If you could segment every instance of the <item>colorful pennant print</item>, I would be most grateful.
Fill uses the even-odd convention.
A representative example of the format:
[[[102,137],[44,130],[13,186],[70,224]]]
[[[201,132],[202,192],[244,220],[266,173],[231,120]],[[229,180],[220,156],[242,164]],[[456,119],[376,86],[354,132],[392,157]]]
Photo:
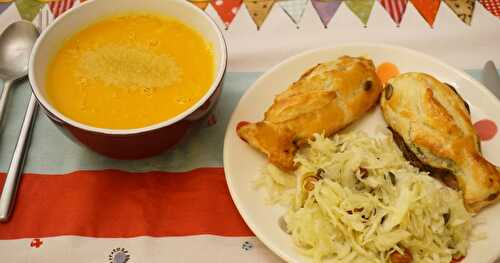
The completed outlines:
[[[2,11],[4,11],[9,7],[11,3],[9,2],[3,2],[5,3],[0,3],[0,14],[4,12]]]
[[[412,3],[417,10],[430,26],[433,27],[433,24],[435,20],[440,4],[441,0],[411,0]]]
[[[474,10],[475,0],[444,0],[444,1],[452,10],[465,24],[469,25],[471,24],[472,16]]]
[[[492,14],[497,17],[500,17],[500,0],[480,0],[480,2],[484,7],[486,9]]]
[[[284,11],[296,25],[298,25],[303,15],[306,6],[309,0],[283,0],[279,2],[279,3],[281,7]]]
[[[36,17],[40,10],[44,5],[44,3],[39,2],[35,0],[16,0],[15,3],[19,13],[22,19],[26,20],[31,21]]]
[[[200,9],[205,10],[207,7],[209,3],[208,1],[192,0],[191,1],[191,3],[199,7]]]
[[[280,7],[290,18],[297,26],[300,22],[309,0],[187,0],[204,10],[211,4],[224,24],[227,29],[239,10],[244,1],[251,18],[259,29],[267,18],[274,4],[279,1]],[[310,0],[322,23],[326,28],[343,2],[361,21],[366,26],[372,11],[375,0]],[[378,0],[391,17],[394,22],[399,25],[405,12],[408,2],[411,1],[414,6],[427,23],[432,27],[434,23],[440,7],[440,0]],[[13,1],[21,17],[26,20],[32,21],[46,3],[47,3],[55,18],[60,15],[73,6],[76,0],[25,0],[5,1],[0,0],[0,13],[6,10]],[[443,0],[452,10],[465,24],[470,25],[475,5],[475,0]],[[495,16],[500,18],[500,0],[478,0],[489,12]],[[87,0],[77,0],[82,4]]]
[[[211,3],[214,8],[225,25],[226,30],[227,29],[234,18],[240,7],[242,3],[242,0],[211,0]]]
[[[61,0],[57,1],[53,1],[49,3],[49,7],[55,19],[66,11],[70,9],[73,5],[74,4],[74,0]]]
[[[257,27],[259,30],[261,26],[267,17],[274,4],[275,0],[244,0],[245,5],[250,15]]]
[[[369,18],[370,15],[375,1],[373,0],[345,0],[344,2],[347,6],[361,21],[365,26],[367,25]]]
[[[312,4],[318,14],[321,21],[325,27],[325,29],[338,9],[342,1],[343,0],[312,0]]]
[[[386,10],[389,14],[393,20],[399,27],[399,23],[400,24],[405,11],[406,10],[407,0],[379,0],[381,4]]]

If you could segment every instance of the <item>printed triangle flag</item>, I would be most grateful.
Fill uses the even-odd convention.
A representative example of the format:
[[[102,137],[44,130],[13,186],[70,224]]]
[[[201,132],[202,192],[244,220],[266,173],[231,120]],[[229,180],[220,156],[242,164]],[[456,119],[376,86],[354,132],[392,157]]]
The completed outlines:
[[[66,11],[70,9],[73,5],[74,4],[74,0],[59,0],[57,1],[53,1],[49,3],[49,8],[51,11],[55,19]]]
[[[492,14],[497,17],[500,17],[500,0],[480,0],[480,2],[484,7],[487,10]]]
[[[4,12],[2,11],[4,11],[10,6],[11,2],[3,2],[5,3],[0,3],[0,14]]]
[[[389,14],[393,20],[398,26],[401,22],[403,16],[406,10],[407,2],[409,1],[405,0],[379,0],[381,4],[386,10]]]
[[[440,6],[440,0],[411,0],[412,3],[417,10],[430,26],[433,27],[433,24]]]
[[[448,6],[465,24],[470,25],[472,20],[472,16],[474,9],[475,4],[475,0],[444,0],[445,2]]]
[[[258,30],[261,26],[263,24],[274,4],[275,0],[244,0],[245,5],[252,19],[256,25]]]
[[[326,28],[328,24],[331,20],[334,15],[342,2],[342,0],[312,0],[312,4],[319,16],[321,21],[325,27]]]
[[[346,0],[344,1],[347,6],[361,21],[366,27],[367,24],[374,4],[374,0]]]
[[[285,0],[279,2],[280,6],[295,24],[298,25],[303,15],[306,6],[309,0]]]
[[[26,20],[31,21],[36,17],[40,10],[44,5],[44,3],[39,2],[35,0],[16,0],[15,3],[19,13],[22,19]]]
[[[199,7],[200,9],[205,10],[207,7],[209,2],[206,0],[191,0],[191,3]]]
[[[226,29],[227,29],[237,13],[242,3],[242,0],[210,0],[211,4],[220,17],[224,24]]]

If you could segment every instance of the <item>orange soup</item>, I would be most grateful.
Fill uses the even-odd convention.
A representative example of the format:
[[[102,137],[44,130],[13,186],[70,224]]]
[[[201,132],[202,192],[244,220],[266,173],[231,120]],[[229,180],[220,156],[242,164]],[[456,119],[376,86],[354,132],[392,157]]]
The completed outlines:
[[[177,20],[150,14],[129,14],[108,18],[90,26],[68,39],[56,55],[48,70],[46,86],[47,97],[54,107],[66,116],[76,121],[99,128],[120,129],[140,128],[167,120],[183,112],[199,100],[207,91],[213,82],[215,65],[211,46],[199,33]]]

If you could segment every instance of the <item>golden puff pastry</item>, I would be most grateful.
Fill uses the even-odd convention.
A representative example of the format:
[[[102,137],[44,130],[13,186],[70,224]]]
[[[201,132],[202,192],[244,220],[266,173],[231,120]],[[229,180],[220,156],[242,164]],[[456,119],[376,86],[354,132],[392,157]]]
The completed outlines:
[[[500,187],[500,170],[494,165],[485,160],[481,154],[479,140],[472,125],[468,105],[460,96],[453,87],[439,81],[429,75],[422,73],[405,73],[390,80],[381,98],[381,106],[384,118],[392,131],[394,140],[402,151],[404,156],[414,165],[424,170],[429,171],[431,175],[439,179],[448,186],[463,191],[464,203],[469,211],[476,212],[499,199]]]
[[[293,159],[298,148],[303,145],[316,133],[324,133],[326,137],[345,127],[362,116],[377,103],[379,96],[382,91],[382,86],[381,82],[376,74],[373,62],[369,59],[344,56],[334,61],[319,64],[308,70],[284,92],[276,96],[274,102],[265,114],[264,120],[256,123],[243,123],[236,128],[239,137],[266,155],[271,163],[284,170],[292,170],[296,169]]]

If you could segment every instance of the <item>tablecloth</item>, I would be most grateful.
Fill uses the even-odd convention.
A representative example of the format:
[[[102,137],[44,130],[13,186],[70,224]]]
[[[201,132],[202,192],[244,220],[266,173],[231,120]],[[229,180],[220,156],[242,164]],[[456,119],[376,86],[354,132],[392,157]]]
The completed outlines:
[[[213,0],[198,3],[221,27],[228,44],[229,64],[221,98],[213,114],[197,127],[175,148],[158,156],[144,160],[128,161],[112,160],[94,153],[70,141],[42,114],[38,115],[28,158],[11,222],[0,225],[0,262],[261,262],[280,262],[279,258],[264,246],[251,232],[239,215],[230,197],[224,178],[222,155],[225,127],[232,111],[241,95],[263,72],[284,59],[305,50],[350,42],[370,42],[396,44],[422,51],[466,71],[477,79],[484,61],[491,60],[500,66],[500,23],[496,9],[489,6],[493,1],[477,1],[470,17],[462,16],[453,9],[453,1],[445,1],[433,11],[422,8],[422,1],[375,1],[368,15],[350,1],[330,5],[322,9],[318,1],[298,0],[299,5],[263,0],[274,3],[273,7],[252,6],[253,1],[229,0]],[[0,135],[0,171],[5,172],[8,167],[30,91],[28,81],[23,81],[13,91],[7,115],[7,125]],[[20,0],[13,4],[0,4],[0,31],[13,21],[23,18],[33,19],[37,14],[27,14]],[[63,0],[64,4],[41,4],[35,8],[47,8],[57,15],[72,7],[80,5],[79,1]],[[6,176],[2,172],[0,179],[1,186]]]

